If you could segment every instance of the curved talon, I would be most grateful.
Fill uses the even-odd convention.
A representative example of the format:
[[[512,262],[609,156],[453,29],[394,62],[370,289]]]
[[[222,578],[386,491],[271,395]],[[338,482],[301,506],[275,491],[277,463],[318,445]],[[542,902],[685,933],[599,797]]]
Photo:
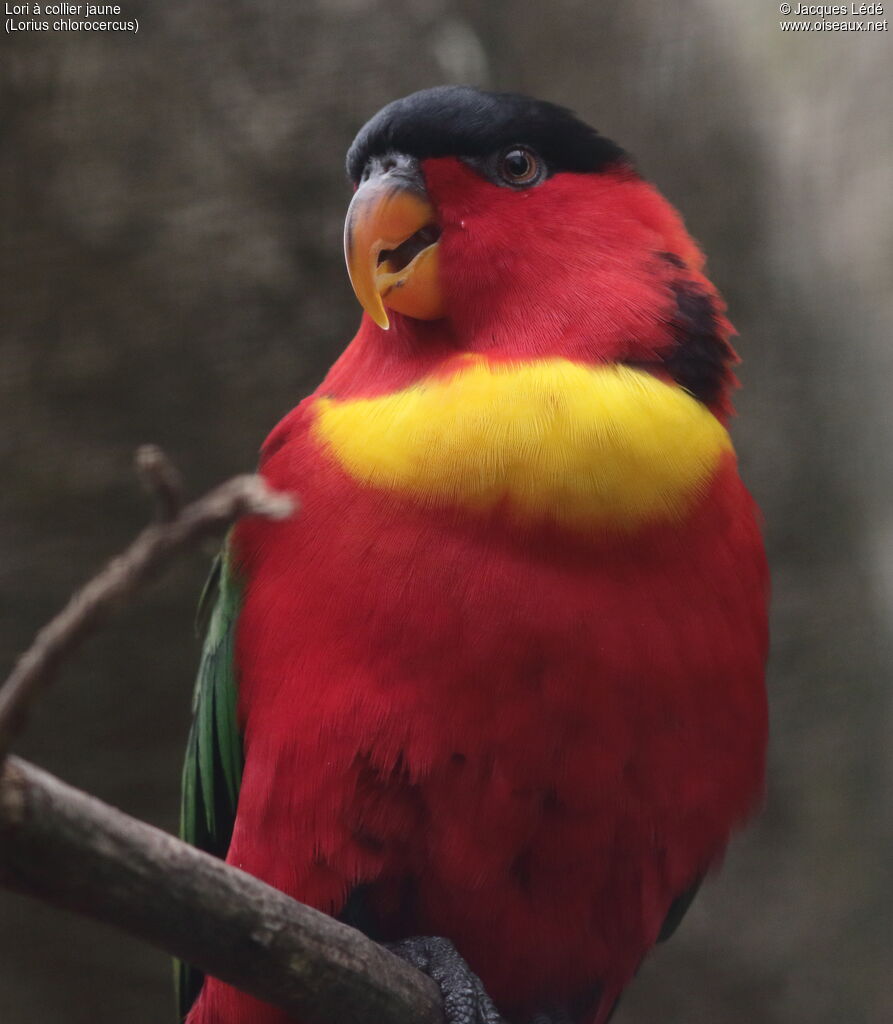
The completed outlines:
[[[435,936],[413,937],[396,943],[386,944],[386,948],[431,977],[440,987],[444,1005],[444,1014],[448,1024],[507,1024],[487,994],[481,982],[448,939]]]

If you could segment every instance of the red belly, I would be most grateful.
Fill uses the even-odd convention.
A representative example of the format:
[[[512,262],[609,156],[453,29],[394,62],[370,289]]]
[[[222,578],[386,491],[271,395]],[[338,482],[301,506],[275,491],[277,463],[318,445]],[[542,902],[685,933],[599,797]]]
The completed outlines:
[[[236,534],[246,585],[237,641],[246,765],[230,860],[322,910],[338,912],[353,887],[364,884],[388,933],[450,936],[502,1008],[525,1012],[602,987],[618,993],[655,940],[670,903],[720,856],[731,830],[750,812],[761,791],[766,734],[764,689],[766,572],[751,502],[729,460],[688,522],[653,528],[633,537],[573,537],[547,527],[520,529],[507,513],[481,520],[462,512],[416,508],[387,494],[361,491],[299,439],[275,454],[264,468],[273,485],[299,490],[304,511],[293,523],[245,521]],[[285,1019],[216,985],[217,1020],[271,1024]]]

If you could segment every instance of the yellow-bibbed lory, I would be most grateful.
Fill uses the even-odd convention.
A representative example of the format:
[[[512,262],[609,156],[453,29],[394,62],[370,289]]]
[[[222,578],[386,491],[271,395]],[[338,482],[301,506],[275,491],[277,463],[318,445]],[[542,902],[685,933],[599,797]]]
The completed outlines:
[[[348,271],[365,313],[357,334],[319,387],[277,426],[264,446],[260,471],[274,488],[300,494],[301,513],[286,522],[246,519],[235,528],[218,568],[216,601],[201,667],[185,780],[184,835],[302,901],[352,923],[429,972],[441,984],[450,1024],[511,1020],[603,1024],[649,948],[673,931],[703,877],[762,794],[767,726],[765,683],[767,570],[754,505],[739,477],[727,426],[735,360],[721,301],[678,214],[636,171],[623,151],[561,107],[514,95],[443,86],[389,104],[361,129],[346,158],[354,193],[344,229]],[[213,979],[186,974],[182,993],[190,1024],[285,1024],[285,1014]]]

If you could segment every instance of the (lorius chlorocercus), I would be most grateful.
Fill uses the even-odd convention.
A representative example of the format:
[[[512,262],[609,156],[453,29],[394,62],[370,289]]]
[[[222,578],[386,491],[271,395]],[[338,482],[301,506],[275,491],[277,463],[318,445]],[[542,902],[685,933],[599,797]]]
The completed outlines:
[[[727,428],[735,358],[722,302],[680,217],[619,148],[563,108],[517,95],[441,86],[390,103],[361,129],[346,158],[354,193],[344,228],[348,272],[365,314],[355,337],[318,387],[275,428],[263,447],[260,471],[273,488],[300,495],[301,513],[283,523],[246,518],[232,532],[219,565],[185,774],[184,835],[301,901],[358,926],[438,978],[451,1024],[488,1024],[500,1015],[513,1024],[603,1024],[650,947],[673,931],[698,886],[762,795],[767,729],[765,689],[767,571],[755,506],[740,478]],[[180,991],[189,1024],[287,1024],[285,1013],[187,968]]]

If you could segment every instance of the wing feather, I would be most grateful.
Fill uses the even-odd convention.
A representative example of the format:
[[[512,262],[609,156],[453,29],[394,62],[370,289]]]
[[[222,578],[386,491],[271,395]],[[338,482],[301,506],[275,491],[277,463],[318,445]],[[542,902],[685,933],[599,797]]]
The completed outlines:
[[[193,717],[183,771],[180,834],[185,841],[222,859],[226,854],[233,830],[243,767],[243,746],[237,719],[238,684],[235,662],[235,629],[240,607],[240,587],[231,568],[229,550],[226,546],[215,561],[200,599],[197,623],[207,620],[207,629],[193,697]],[[181,1019],[185,1018],[199,992],[203,979],[202,973],[182,962],[176,962],[177,997]]]

